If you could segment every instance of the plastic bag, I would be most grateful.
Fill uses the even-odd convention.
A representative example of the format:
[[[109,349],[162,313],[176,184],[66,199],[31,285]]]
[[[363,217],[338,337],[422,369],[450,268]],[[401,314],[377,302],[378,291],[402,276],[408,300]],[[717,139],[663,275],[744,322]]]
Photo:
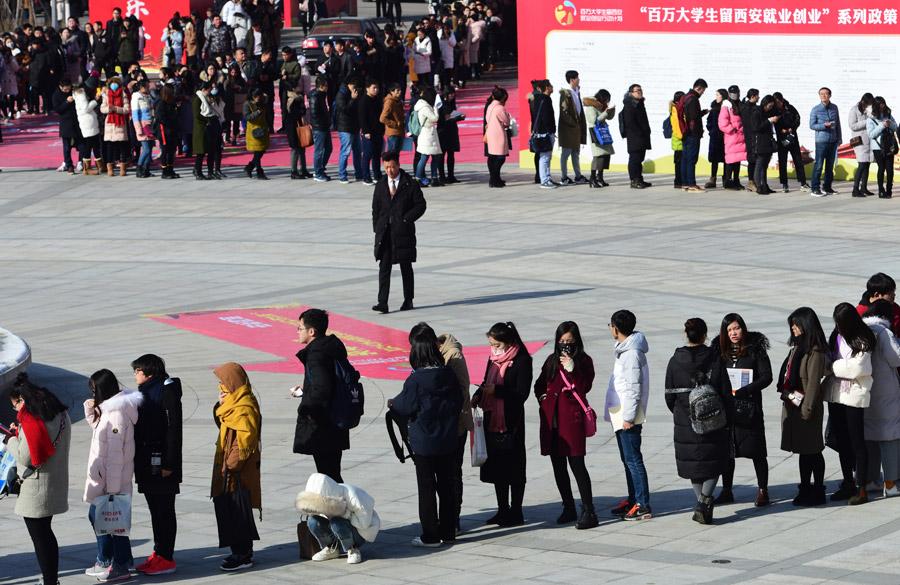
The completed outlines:
[[[483,411],[479,408],[473,408],[473,417],[474,427],[470,435],[471,463],[472,467],[481,467],[487,460],[487,449],[484,428],[484,422]]]
[[[94,527],[96,535],[129,536],[131,524],[131,511],[132,497],[128,494],[110,494],[97,497],[92,501],[95,508],[95,516]]]
[[[0,445],[0,494],[9,493],[17,493],[17,477],[15,460],[12,453],[5,449],[5,445]]]

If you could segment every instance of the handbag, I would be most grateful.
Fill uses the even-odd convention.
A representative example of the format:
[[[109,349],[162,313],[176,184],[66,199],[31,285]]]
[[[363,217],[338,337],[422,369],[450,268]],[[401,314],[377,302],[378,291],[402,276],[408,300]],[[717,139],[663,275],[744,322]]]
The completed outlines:
[[[594,409],[581,397],[579,393],[574,390],[574,385],[570,382],[565,374],[565,371],[561,370],[562,378],[566,386],[565,390],[571,393],[580,406],[584,414],[583,421],[583,429],[586,437],[590,437],[595,435],[597,431],[597,415]]]
[[[261,127],[257,127],[252,130],[252,136],[254,139],[261,140],[265,139],[266,135],[266,130]]]
[[[305,148],[309,147],[313,145],[313,136],[312,127],[309,125],[299,125],[296,129],[297,136],[299,144],[301,148]]]
[[[595,124],[592,128],[592,137],[597,144],[603,146],[610,145],[613,143],[613,139],[607,123],[598,118]]]
[[[849,145],[854,148],[862,145],[863,141],[863,140],[861,136],[854,136],[849,140]]]
[[[470,435],[471,467],[481,467],[486,461],[488,456],[486,440],[484,428],[484,419],[482,410],[477,407],[473,409],[473,421],[474,427]]]
[[[242,485],[239,473],[234,473],[235,491],[228,492],[229,479],[233,472],[226,471],[224,481],[224,492],[213,497],[214,507],[218,526],[219,548],[225,548],[237,543],[246,541],[248,537],[252,540],[260,540],[256,527],[251,507],[249,490]]]
[[[301,521],[297,526],[297,531],[299,550],[299,557],[302,559],[311,560],[314,555],[321,550],[321,546],[312,534],[309,529],[307,521]]]
[[[131,524],[131,512],[132,496],[128,494],[107,494],[96,497],[92,502],[95,508],[94,525],[94,531],[97,536],[109,535],[114,536],[129,536]]]

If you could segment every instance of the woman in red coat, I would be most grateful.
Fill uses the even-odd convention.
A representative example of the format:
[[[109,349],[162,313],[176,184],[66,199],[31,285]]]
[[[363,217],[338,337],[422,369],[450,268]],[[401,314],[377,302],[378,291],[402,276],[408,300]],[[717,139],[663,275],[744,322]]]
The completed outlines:
[[[576,528],[583,529],[597,527],[598,521],[593,507],[591,481],[585,465],[586,439],[583,408],[572,393],[577,393],[586,405],[586,395],[591,389],[595,374],[592,358],[585,353],[579,329],[576,323],[569,321],[560,324],[556,330],[554,351],[547,359],[535,384],[534,392],[539,402],[541,424],[540,429],[541,454],[550,456],[556,481],[563,503],[563,512],[557,520],[558,525],[577,521]],[[575,477],[582,500],[582,514],[577,518],[567,463]]]

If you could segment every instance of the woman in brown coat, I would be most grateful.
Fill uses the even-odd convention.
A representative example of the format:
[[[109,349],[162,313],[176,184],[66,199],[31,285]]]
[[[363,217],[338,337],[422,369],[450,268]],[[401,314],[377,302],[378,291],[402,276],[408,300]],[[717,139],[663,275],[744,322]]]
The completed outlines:
[[[781,368],[777,387],[783,402],[782,419],[782,450],[798,454],[800,474],[799,492],[792,504],[799,506],[812,506],[825,504],[825,492],[824,477],[825,471],[823,429],[823,391],[821,382],[829,366],[827,354],[828,344],[818,317],[811,308],[802,307],[795,310],[788,319],[791,331],[789,342],[791,349]],[[815,484],[810,485],[811,476]]]
[[[235,494],[239,489],[248,491],[250,508],[261,510],[260,466],[261,462],[261,416],[259,406],[246,373],[238,363],[229,362],[215,369],[214,373],[219,381],[219,400],[214,411],[214,418],[219,430],[212,476],[211,497],[215,498],[227,494]],[[235,571],[253,566],[253,540],[259,540],[252,514],[248,508],[245,515],[231,513],[234,509],[216,505],[216,513],[221,547],[230,547],[232,552],[222,563],[220,568],[224,571]]]

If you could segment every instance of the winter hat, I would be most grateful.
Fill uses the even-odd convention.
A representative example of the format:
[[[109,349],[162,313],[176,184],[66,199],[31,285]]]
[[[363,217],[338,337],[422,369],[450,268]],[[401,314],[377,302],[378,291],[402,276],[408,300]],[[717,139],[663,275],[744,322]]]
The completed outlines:
[[[732,85],[727,89],[729,99],[736,100],[740,100],[740,88],[736,85]]]

